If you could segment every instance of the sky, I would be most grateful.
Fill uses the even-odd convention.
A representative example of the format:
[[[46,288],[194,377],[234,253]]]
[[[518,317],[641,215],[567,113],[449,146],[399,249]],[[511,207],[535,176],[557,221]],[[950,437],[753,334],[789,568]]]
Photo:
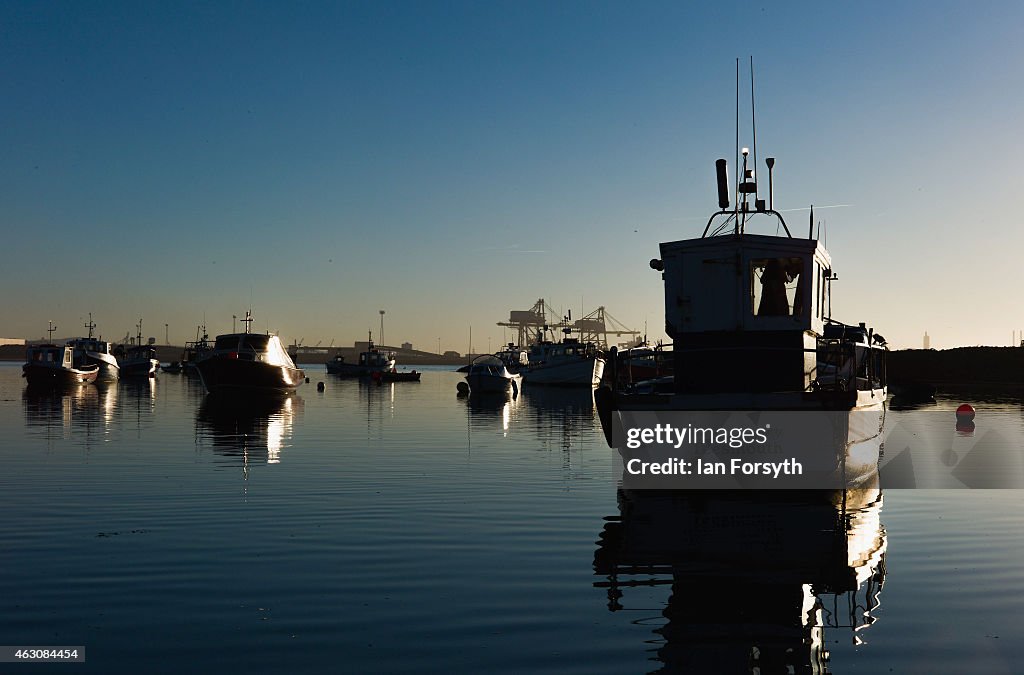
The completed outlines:
[[[1022,153],[1024,4],[1011,2],[716,3],[500,2],[8,2],[0,3],[0,284],[0,336],[39,338],[53,320],[61,337],[82,333],[90,312],[104,338],[120,339],[142,319],[145,335],[181,344],[205,321],[211,335],[232,330],[232,318],[253,309],[253,329],[278,332],[287,343],[348,345],[378,331],[383,308],[385,343],[446,350],[483,350],[515,337],[495,324],[540,299],[576,317],[601,305],[620,322],[663,339],[663,291],[660,275],[647,266],[661,242],[698,237],[717,204],[714,160],[735,155],[735,69],[755,59],[758,158],[775,156],[774,203],[797,233],[805,229],[809,204],[822,224],[838,280],[833,286],[833,316],[848,323],[867,322],[897,347],[920,347],[926,330],[934,348],[1006,343],[1024,327],[1019,259],[1024,243],[1016,206]],[[741,144],[751,145],[746,115],[741,122]]]

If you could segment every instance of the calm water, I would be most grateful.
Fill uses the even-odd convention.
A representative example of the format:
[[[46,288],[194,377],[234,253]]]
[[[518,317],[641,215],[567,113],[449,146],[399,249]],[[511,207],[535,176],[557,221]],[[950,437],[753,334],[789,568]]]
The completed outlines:
[[[19,672],[397,672],[406,671],[637,673],[654,671],[771,672],[772,658],[806,663],[829,652],[831,673],[1020,673],[1024,668],[1018,647],[1024,639],[1024,492],[1009,490],[892,490],[856,505],[842,527],[828,503],[761,502],[754,496],[665,498],[618,494],[590,393],[526,389],[517,401],[456,399],[457,372],[426,369],[421,382],[375,386],[328,376],[315,366],[307,367],[312,382],[291,398],[243,407],[217,405],[186,375],[163,375],[155,382],[38,395],[26,393],[18,363],[0,365],[0,510],[0,645],[86,645],[86,664],[0,667]],[[890,413],[890,418],[957,448],[951,413],[960,400],[941,400],[936,407]],[[979,433],[995,418],[1021,432],[1024,418],[1019,400],[976,400]]]

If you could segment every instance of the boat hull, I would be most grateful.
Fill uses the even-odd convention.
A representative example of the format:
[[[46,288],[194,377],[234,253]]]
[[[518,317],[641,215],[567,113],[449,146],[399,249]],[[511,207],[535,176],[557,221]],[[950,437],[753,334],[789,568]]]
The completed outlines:
[[[836,435],[832,447],[824,447],[816,465],[822,475],[832,473],[840,487],[857,488],[877,475],[885,413],[886,389],[846,392],[833,396],[812,392],[752,393],[708,395],[654,394],[625,394],[602,387],[595,395],[598,414],[608,445],[614,447],[614,429],[619,420],[619,413],[657,413],[665,420],[665,413],[708,413],[718,411],[756,411],[760,413],[801,413],[830,415]]]
[[[123,362],[120,366],[120,373],[121,377],[132,378],[137,378],[154,377],[159,369],[159,361],[154,359],[148,359],[139,361],[129,361]]]
[[[23,375],[30,386],[61,386],[96,382],[99,368],[95,366],[80,368],[52,367],[35,363],[23,364]]]
[[[284,365],[273,365],[262,362],[233,358],[227,355],[215,355],[198,362],[196,366],[203,383],[209,393],[227,391],[256,391],[279,392],[293,391],[305,381],[304,370]]]
[[[380,374],[387,373],[395,366],[393,360],[390,366],[369,366],[354,364],[342,363],[340,364],[328,361],[325,365],[328,373],[336,375],[352,377],[371,377],[376,373]]]
[[[531,384],[554,386],[584,386],[595,387],[600,384],[604,372],[605,362],[603,358],[589,358],[576,360],[544,364],[531,367],[522,374],[524,382]]]
[[[87,363],[98,365],[97,381],[103,381],[107,382],[118,381],[120,374],[120,368],[116,360],[112,355],[89,351],[85,354]]]
[[[511,388],[516,395],[520,387],[522,377],[519,375],[513,375],[506,377],[481,373],[470,373],[465,378],[470,388],[471,393],[500,393],[508,391]]]

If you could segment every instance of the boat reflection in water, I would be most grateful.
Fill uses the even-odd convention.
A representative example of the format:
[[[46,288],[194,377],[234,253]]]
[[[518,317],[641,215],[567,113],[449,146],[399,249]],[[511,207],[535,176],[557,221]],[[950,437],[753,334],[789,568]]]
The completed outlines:
[[[510,389],[500,392],[475,392],[471,390],[469,394],[459,398],[466,404],[469,428],[487,432],[493,431],[500,422],[502,437],[508,437],[519,417],[522,399]]]
[[[289,447],[293,432],[294,419],[303,410],[303,399],[295,395],[274,395],[244,396],[208,394],[203,400],[196,414],[196,442],[201,445],[204,440],[209,442],[220,459],[218,464],[233,465],[242,464],[246,476],[250,466],[254,464],[275,464],[280,462],[283,449]]]
[[[690,491],[618,490],[619,513],[606,519],[594,560],[594,572],[605,579],[594,584],[607,590],[609,611],[638,610],[629,600],[643,594],[642,587],[669,586],[669,594],[656,629],[658,647],[652,658],[662,663],[663,672],[770,673],[829,673],[825,629],[848,629],[855,644],[864,642],[863,630],[874,622],[885,574],[886,533],[880,521],[882,494],[876,487],[842,491]]]
[[[534,427],[541,448],[546,449],[558,448],[563,450],[578,449],[584,446],[587,439],[601,439],[594,435],[596,413],[593,390],[589,388],[555,388],[524,385],[521,397],[527,410],[527,422]]]
[[[42,430],[48,438],[70,438],[72,429],[85,433],[80,436],[88,441],[91,431],[101,429],[105,419],[101,405],[101,392],[97,387],[91,384],[80,383],[57,386],[28,386],[23,390],[22,399],[27,427]]]

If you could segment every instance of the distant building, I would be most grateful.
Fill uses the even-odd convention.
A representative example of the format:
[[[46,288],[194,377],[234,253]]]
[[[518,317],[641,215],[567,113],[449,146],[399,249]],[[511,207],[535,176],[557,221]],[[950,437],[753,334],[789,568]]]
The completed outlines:
[[[445,351],[443,355],[445,357],[459,358],[460,356],[459,352],[455,351]]]
[[[923,339],[923,349],[930,349],[930,338],[927,332],[927,330],[924,334]]]
[[[413,350],[413,346],[412,343],[408,342],[404,342],[400,345],[402,350],[411,351]]]
[[[17,338],[0,338],[0,346],[7,345],[13,345],[24,346],[26,343],[25,339]]]

